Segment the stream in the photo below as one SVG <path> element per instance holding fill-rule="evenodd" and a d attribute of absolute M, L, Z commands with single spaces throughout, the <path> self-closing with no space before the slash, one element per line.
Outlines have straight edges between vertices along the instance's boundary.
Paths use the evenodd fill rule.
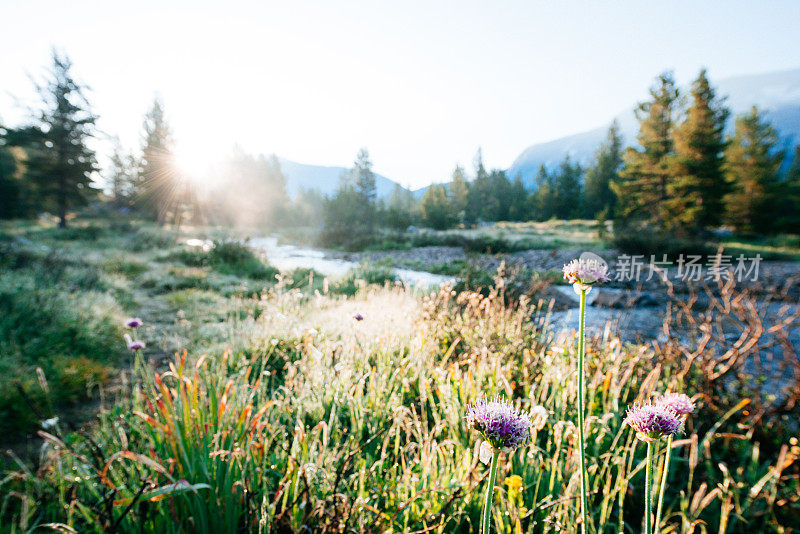
<path fill-rule="evenodd" d="M 358 266 L 357 262 L 330 257 L 324 250 L 299 246 L 279 244 L 277 237 L 256 237 L 249 240 L 249 245 L 255 250 L 266 257 L 269 263 L 283 271 L 288 271 L 298 268 L 312 268 L 324 276 L 344 276 L 352 269 Z M 407 286 L 423 289 L 437 288 L 446 282 L 453 280 L 452 276 L 439 275 L 423 271 L 400 268 L 393 269 L 400 280 Z"/>

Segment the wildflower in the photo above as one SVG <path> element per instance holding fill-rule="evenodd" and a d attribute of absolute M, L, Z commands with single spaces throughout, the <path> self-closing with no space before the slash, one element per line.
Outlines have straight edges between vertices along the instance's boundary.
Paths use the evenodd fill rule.
<path fill-rule="evenodd" d="M 135 340 L 131 342 L 128 345 L 129 350 L 131 350 L 135 352 L 144 349 L 146 345 L 143 341 Z"/>
<path fill-rule="evenodd" d="M 520 445 L 529 437 L 531 423 L 530 416 L 519 412 L 508 402 L 498 396 L 494 401 L 480 400 L 468 408 L 466 417 L 468 426 L 482 433 L 484 437 L 492 446 L 495 451 L 516 449 Z"/>
<path fill-rule="evenodd" d="M 676 413 L 677 415 L 684 416 L 691 414 L 695 410 L 695 405 L 688 395 L 676 393 L 667 393 L 657 398 L 655 404 L 657 407 L 661 407 L 669 409 Z"/>
<path fill-rule="evenodd" d="M 494 490 L 497 474 L 497 466 L 500 453 L 504 449 L 510 451 L 515 449 L 529 437 L 531 424 L 530 415 L 518 412 L 508 401 L 502 400 L 498 396 L 493 401 L 481 400 L 468 407 L 466 417 L 468 426 L 481 432 L 491 447 L 492 452 L 491 457 L 489 477 L 487 485 L 481 522 L 481 533 L 489 534 L 491 522 L 491 510 L 494 497 Z M 483 451 L 485 443 L 480 447 Z"/>
<path fill-rule="evenodd" d="M 518 492 L 522 486 L 522 478 L 518 475 L 515 474 L 505 478 L 504 482 L 508 487 L 510 492 L 514 491 Z"/>
<path fill-rule="evenodd" d="M 144 324 L 143 323 L 142 319 L 138 318 L 128 318 L 125 322 L 126 327 L 134 329 L 142 326 Z"/>
<path fill-rule="evenodd" d="M 364 320 L 364 318 L 362 314 L 358 313 L 356 313 L 353 317 L 356 321 L 360 321 Z"/>
<path fill-rule="evenodd" d="M 575 259 L 564 265 L 563 269 L 564 279 L 578 289 L 585 290 L 590 289 L 593 284 L 609 281 L 608 268 L 606 263 L 598 256 L 593 256 L 584 255 L 579 259 Z"/>
<path fill-rule="evenodd" d="M 667 393 L 656 399 L 655 407 L 667 410 L 675 414 L 682 423 L 686 418 L 690 414 L 694 411 L 695 405 L 688 395 L 675 393 Z M 665 449 L 665 455 L 663 472 L 659 489 L 655 520 L 654 525 L 656 529 L 660 528 L 664 496 L 666 487 L 667 477 L 669 470 L 672 446 L 672 433 L 667 438 Z"/>
<path fill-rule="evenodd" d="M 133 340 L 129 334 L 125 334 L 124 339 L 125 337 L 126 344 L 129 350 L 136 352 L 145 348 L 145 342 L 137 340 Z"/>
<path fill-rule="evenodd" d="M 682 429 L 683 424 L 679 416 L 676 412 L 669 408 L 662 406 L 648 404 L 630 408 L 627 413 L 625 421 L 630 427 L 637 431 L 637 437 L 643 441 L 650 442 L 676 434 Z"/>
<path fill-rule="evenodd" d="M 594 284 L 609 281 L 607 263 L 597 255 L 589 253 L 583 253 L 580 258 L 571 261 L 562 268 L 565 280 L 572 284 L 575 292 L 580 295 L 579 329 L 578 348 L 578 381 L 577 385 L 578 395 L 578 445 L 580 456 L 581 533 L 586 534 L 588 520 L 587 509 L 588 474 L 586 468 L 586 460 L 584 430 L 585 406 L 585 371 L 584 367 L 585 349 L 585 322 L 586 294 Z"/>

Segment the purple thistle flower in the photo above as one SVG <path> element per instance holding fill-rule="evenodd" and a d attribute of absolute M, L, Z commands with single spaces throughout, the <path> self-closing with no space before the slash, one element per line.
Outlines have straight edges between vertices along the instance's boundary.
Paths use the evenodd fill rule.
<path fill-rule="evenodd" d="M 468 426 L 482 433 L 484 437 L 496 451 L 504 449 L 512 450 L 518 447 L 529 437 L 531 422 L 529 415 L 518 411 L 507 401 L 502 399 L 498 396 L 492 401 L 480 400 L 467 408 L 466 418 Z"/>
<path fill-rule="evenodd" d="M 667 393 L 656 399 L 655 405 L 658 407 L 663 407 L 671 410 L 680 416 L 685 416 L 693 413 L 695 406 L 691 399 L 688 395 L 676 393 Z"/>
<path fill-rule="evenodd" d="M 360 321 L 364 320 L 364 318 L 362 314 L 358 313 L 356 313 L 353 317 L 356 321 Z"/>
<path fill-rule="evenodd" d="M 576 284 L 582 289 L 587 289 L 596 283 L 606 282 L 610 280 L 608 273 L 608 266 L 600 257 L 582 257 L 579 259 L 575 259 L 564 265 L 563 270 L 564 279 L 569 283 L 574 285 Z"/>
<path fill-rule="evenodd" d="M 146 345 L 143 341 L 135 340 L 130 342 L 129 341 L 128 346 L 129 350 L 131 350 L 135 352 L 144 349 Z"/>
<path fill-rule="evenodd" d="M 139 327 L 143 325 L 143 321 L 139 318 L 128 318 L 125 322 L 126 327 L 134 329 Z"/>
<path fill-rule="evenodd" d="M 629 408 L 624 422 L 637 431 L 637 436 L 644 441 L 654 441 L 667 436 L 671 436 L 682 430 L 683 424 L 680 416 L 676 412 L 666 407 L 649 404 Z"/>

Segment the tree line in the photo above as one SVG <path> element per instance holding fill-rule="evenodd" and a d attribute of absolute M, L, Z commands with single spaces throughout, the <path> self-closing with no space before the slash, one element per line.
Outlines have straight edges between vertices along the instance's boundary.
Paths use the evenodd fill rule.
<path fill-rule="evenodd" d="M 95 127 L 97 119 L 86 96 L 86 87 L 75 80 L 69 58 L 53 50 L 51 65 L 43 82 L 35 87 L 40 98 L 40 106 L 23 125 L 15 127 L 0 125 L 0 219 L 31 217 L 41 213 L 55 213 L 61 227 L 67 226 L 70 213 L 94 200 L 106 200 L 117 210 L 130 212 L 163 224 L 180 224 L 185 221 L 228 224 L 269 225 L 282 221 L 303 220 L 290 207 L 285 178 L 275 157 L 251 156 L 236 148 L 217 168 L 209 171 L 216 175 L 207 188 L 199 188 L 197 180 L 177 165 L 174 152 L 175 143 L 163 103 L 156 97 L 143 119 L 140 148 L 126 152 L 114 138 L 108 167 L 102 177 L 93 141 L 104 138 Z M 99 183 L 103 178 L 107 187 L 105 193 Z"/>
<path fill-rule="evenodd" d="M 366 246 L 386 228 L 400 231 L 417 224 L 439 229 L 495 221 L 538 221 L 575 218 L 614 220 L 616 228 L 650 228 L 667 234 L 700 236 L 724 224 L 744 235 L 799 231 L 800 227 L 800 147 L 796 147 L 788 171 L 781 171 L 788 158 L 776 132 L 756 108 L 737 118 L 728 132 L 730 113 L 702 69 L 687 95 L 682 95 L 669 72 L 659 76 L 650 91 L 650 98 L 635 108 L 640 129 L 634 145 L 626 147 L 616 121 L 586 168 L 567 156 L 554 168 L 539 167 L 533 190 L 527 189 L 520 176 L 509 177 L 502 169 L 486 169 L 480 149 L 474 159 L 471 174 L 457 164 L 448 182 L 430 186 L 420 200 L 399 185 L 387 199 L 378 198 L 372 163 L 365 148 L 359 152 L 352 168 L 342 176 L 336 192 L 328 197 L 314 191 L 302 191 L 291 200 L 277 158 L 248 155 L 237 148 L 214 172 L 216 176 L 203 191 L 174 163 L 174 139 L 162 102 L 156 98 L 143 120 L 140 150 L 126 153 L 116 141 L 106 174 L 106 197 L 116 209 L 131 211 L 164 224 L 191 221 L 258 226 L 294 225 L 318 226 L 324 245 Z M 29 217 L 42 212 L 54 213 L 65 227 L 70 213 L 101 194 L 95 178 L 100 170 L 90 139 L 97 137 L 95 116 L 85 94 L 85 87 L 73 79 L 70 59 L 54 51 L 48 77 L 36 87 L 42 104 L 26 124 L 14 128 L 0 125 L 0 218 Z"/>
<path fill-rule="evenodd" d="M 778 134 L 755 107 L 735 120 L 732 134 L 726 134 L 730 112 L 709 82 L 706 71 L 702 70 L 684 99 L 670 73 L 661 74 L 650 91 L 650 100 L 639 104 L 635 111 L 640 127 L 635 146 L 625 147 L 616 122 L 611 125 L 606 138 L 586 169 L 566 156 L 555 169 L 540 167 L 535 177 L 535 190 L 528 192 L 518 175 L 511 179 L 501 170 L 486 171 L 480 153 L 475 157 L 473 179 L 467 180 L 462 167 L 456 167 L 449 183 L 430 186 L 421 202 L 421 218 L 424 223 L 435 228 L 447 228 L 457 224 L 471 224 L 475 221 L 573 219 L 578 218 L 612 220 L 620 227 L 648 227 L 661 232 L 687 236 L 703 235 L 723 224 L 744 235 L 800 231 L 800 216 L 796 207 L 800 201 L 800 146 L 791 155 L 781 148 Z M 780 171 L 789 158 L 792 162 L 787 172 Z"/>

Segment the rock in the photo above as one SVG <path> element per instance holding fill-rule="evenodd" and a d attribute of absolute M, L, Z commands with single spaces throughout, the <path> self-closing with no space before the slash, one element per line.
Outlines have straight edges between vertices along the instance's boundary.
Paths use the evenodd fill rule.
<path fill-rule="evenodd" d="M 595 289 L 597 293 L 592 304 L 593 306 L 597 306 L 609 308 L 625 308 L 630 306 L 629 301 L 630 299 L 626 295 L 621 292 L 616 291 L 614 292 L 600 289 L 600 290 Z"/>

